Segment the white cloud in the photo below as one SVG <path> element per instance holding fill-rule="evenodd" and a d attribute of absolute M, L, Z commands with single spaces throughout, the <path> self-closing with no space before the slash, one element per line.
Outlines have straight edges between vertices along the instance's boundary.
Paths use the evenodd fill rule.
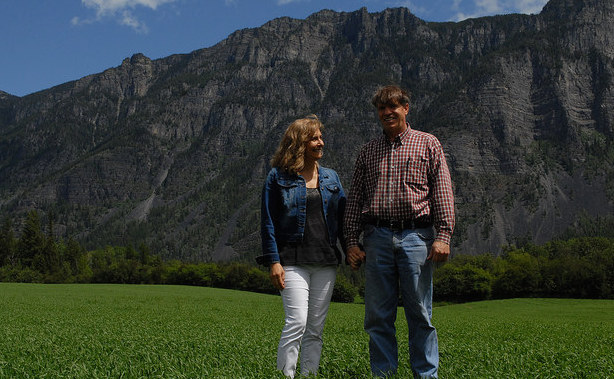
<path fill-rule="evenodd" d="M 548 0 L 515 0 L 514 2 L 517 9 L 519 13 L 531 14 L 535 14 L 540 13 L 543 8 Z"/>
<path fill-rule="evenodd" d="M 423 14 L 429 13 L 427 8 L 423 6 L 419 6 L 415 4 L 412 0 L 406 0 L 404 1 L 400 1 L 394 4 L 395 6 L 399 6 L 404 7 L 409 9 L 411 13 L 415 15 L 420 13 Z"/>
<path fill-rule="evenodd" d="M 457 11 L 455 19 L 459 21 L 469 18 L 473 18 L 493 15 L 513 13 L 536 14 L 540 12 L 548 0 L 473 0 L 473 11 L 469 12 L 464 12 L 463 9 L 468 10 L 466 6 L 464 8 L 462 4 L 468 2 L 465 0 L 454 0 L 453 9 Z"/>
<path fill-rule="evenodd" d="M 497 14 L 503 12 L 504 8 L 504 5 L 500 4 L 500 0 L 476 0 L 476 7 L 481 11 L 479 12 L 483 12 L 487 14 Z"/>
<path fill-rule="evenodd" d="M 136 17 L 132 12 L 139 7 L 144 7 L 155 11 L 160 6 L 177 0 L 82 0 L 82 4 L 86 7 L 95 10 L 96 14 L 95 18 L 87 19 L 82 19 L 78 17 L 74 17 L 70 22 L 74 25 L 78 25 L 87 24 L 102 20 L 104 18 L 114 18 L 122 25 L 128 26 L 140 33 L 147 33 L 148 29 L 147 25 Z"/>
<path fill-rule="evenodd" d="M 71 19 L 71 24 L 74 25 L 79 25 L 88 24 L 93 22 L 93 20 L 86 19 L 82 19 L 76 16 Z"/>
<path fill-rule="evenodd" d="M 121 17 L 120 24 L 131 27 L 136 31 L 142 33 L 148 33 L 149 30 L 146 24 L 140 21 L 135 17 L 134 17 L 130 11 L 124 10 Z"/>
<path fill-rule="evenodd" d="M 114 14 L 127 8 L 133 9 L 139 6 L 147 7 L 155 11 L 160 5 L 173 2 L 176 0 L 82 0 L 82 3 L 87 7 L 96 9 L 98 15 Z"/>

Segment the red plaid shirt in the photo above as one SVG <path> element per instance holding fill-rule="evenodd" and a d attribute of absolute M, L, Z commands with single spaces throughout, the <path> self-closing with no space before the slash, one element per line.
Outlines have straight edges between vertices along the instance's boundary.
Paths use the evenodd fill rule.
<path fill-rule="evenodd" d="M 425 219 L 432 220 L 437 233 L 436 240 L 449 244 L 453 231 L 455 219 L 453 191 L 449 172 L 442 146 L 436 137 L 430 134 L 414 130 L 409 127 L 391 143 L 385 135 L 367 143 L 360 152 L 356 163 L 344 221 L 345 234 L 348 248 L 356 246 L 366 217 L 390 220 Z"/>

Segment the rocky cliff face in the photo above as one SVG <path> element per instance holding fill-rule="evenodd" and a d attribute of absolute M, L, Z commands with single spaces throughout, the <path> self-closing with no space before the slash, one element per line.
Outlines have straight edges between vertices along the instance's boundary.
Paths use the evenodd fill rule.
<path fill-rule="evenodd" d="M 436 134 L 444 145 L 455 184 L 458 225 L 453 250 L 459 253 L 499 252 L 501 246 L 527 239 L 540 243 L 557 236 L 574 222 L 579 214 L 594 216 L 612 213 L 614 194 L 613 110 L 614 106 L 614 2 L 594 0 L 551 0 L 539 16 L 509 15 L 467 20 L 459 23 L 425 23 L 403 8 L 374 13 L 321 11 L 304 20 L 278 18 L 258 28 L 237 31 L 214 47 L 152 61 L 140 53 L 123 61 L 119 67 L 19 99 L 0 92 L 0 208 L 3 216 L 17 217 L 27 210 L 54 211 L 57 231 L 76 237 L 89 246 L 146 242 L 165 257 L 206 260 L 249 259 L 259 253 L 259 194 L 271 155 L 284 129 L 293 119 L 314 112 L 325 122 L 326 155 L 322 163 L 338 171 L 346 188 L 350 183 L 354 160 L 360 145 L 381 132 L 369 100 L 377 86 L 397 82 L 414 94 L 410 118 L 413 127 Z"/>

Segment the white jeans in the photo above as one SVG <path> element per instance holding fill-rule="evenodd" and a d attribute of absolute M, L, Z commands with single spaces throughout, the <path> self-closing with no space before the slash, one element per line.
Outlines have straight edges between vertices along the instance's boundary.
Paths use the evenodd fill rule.
<path fill-rule="evenodd" d="M 283 372 L 287 377 L 294 378 L 300 349 L 301 363 L 301 375 L 317 374 L 322 348 L 322 334 L 333 291 L 336 275 L 336 266 L 305 266 L 285 266 L 285 288 L 280 291 L 283 302 L 285 314 L 285 323 L 278 346 L 277 363 L 277 368 Z"/>

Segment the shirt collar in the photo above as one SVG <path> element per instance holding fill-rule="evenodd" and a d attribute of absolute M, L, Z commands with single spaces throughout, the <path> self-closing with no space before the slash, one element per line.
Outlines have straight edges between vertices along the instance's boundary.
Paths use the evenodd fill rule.
<path fill-rule="evenodd" d="M 391 144 L 399 144 L 403 145 L 405 141 L 412 132 L 411 126 L 407 121 L 406 123 L 407 127 L 405 131 L 400 134 L 396 136 L 392 142 L 389 141 L 385 133 L 383 131 L 383 139 L 386 143 Z"/>

